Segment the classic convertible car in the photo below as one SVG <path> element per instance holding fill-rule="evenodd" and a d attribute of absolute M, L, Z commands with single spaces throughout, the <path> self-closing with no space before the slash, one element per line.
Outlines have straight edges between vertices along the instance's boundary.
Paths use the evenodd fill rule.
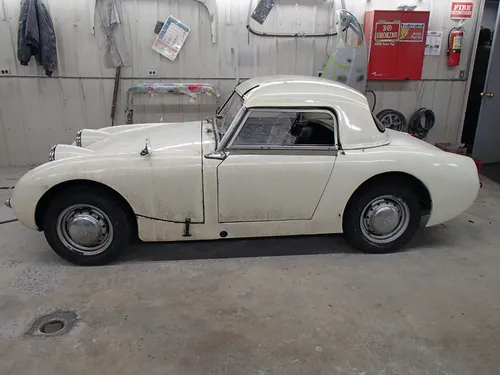
<path fill-rule="evenodd" d="M 477 169 L 472 159 L 442 151 L 407 134 L 385 129 L 372 115 L 366 99 L 362 94 L 341 84 L 319 78 L 295 76 L 253 78 L 240 84 L 214 118 L 194 122 L 133 125 L 80 131 L 73 145 L 56 145 L 50 151 L 49 162 L 27 173 L 18 183 L 9 203 L 22 224 L 32 229 L 43 231 L 49 244 L 61 257 L 81 265 L 105 264 L 117 257 L 131 239 L 138 238 L 146 242 L 344 233 L 350 243 L 364 252 L 381 253 L 396 251 L 405 245 L 421 226 L 432 226 L 450 220 L 465 211 L 475 200 L 480 186 Z"/>

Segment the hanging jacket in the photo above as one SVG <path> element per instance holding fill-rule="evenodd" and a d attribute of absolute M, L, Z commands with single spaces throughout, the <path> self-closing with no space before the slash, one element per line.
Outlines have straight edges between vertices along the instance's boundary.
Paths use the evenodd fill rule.
<path fill-rule="evenodd" d="M 57 54 L 56 39 L 54 27 L 51 17 L 47 9 L 41 0 L 22 0 L 19 22 L 18 43 L 18 58 L 22 66 L 27 66 L 33 55 L 44 68 L 47 76 L 51 77 L 57 66 Z"/>

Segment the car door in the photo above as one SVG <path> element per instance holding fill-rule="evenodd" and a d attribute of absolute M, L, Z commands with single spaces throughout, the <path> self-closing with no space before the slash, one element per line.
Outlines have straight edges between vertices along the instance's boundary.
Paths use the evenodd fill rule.
<path fill-rule="evenodd" d="M 225 151 L 227 156 L 218 167 L 218 200 L 219 222 L 223 223 L 304 220 L 312 219 L 332 173 L 337 155 L 336 128 L 335 116 L 329 111 L 317 109 L 250 109 L 234 134 Z"/>

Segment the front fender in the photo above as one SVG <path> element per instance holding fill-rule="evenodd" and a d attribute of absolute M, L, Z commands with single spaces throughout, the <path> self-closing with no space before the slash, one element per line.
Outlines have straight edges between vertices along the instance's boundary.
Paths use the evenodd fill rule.
<path fill-rule="evenodd" d="M 150 213 L 151 203 L 141 197 L 148 197 L 153 195 L 153 191 L 148 191 L 151 187 L 151 176 L 148 158 L 111 156 L 101 157 L 95 156 L 82 156 L 50 162 L 36 168 L 24 175 L 17 183 L 12 196 L 11 205 L 14 213 L 21 223 L 31 229 L 38 230 L 35 218 L 36 207 L 41 198 L 52 188 L 62 183 L 77 180 L 82 180 L 96 182 L 108 186 L 124 197 L 129 203 L 135 213 Z"/>

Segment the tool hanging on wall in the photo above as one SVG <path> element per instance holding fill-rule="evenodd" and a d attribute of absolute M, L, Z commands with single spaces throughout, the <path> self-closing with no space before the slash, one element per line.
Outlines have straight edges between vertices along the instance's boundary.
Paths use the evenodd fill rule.
<path fill-rule="evenodd" d="M 112 127 L 115 125 L 116 111 L 121 75 L 121 67 L 129 65 L 129 55 L 125 40 L 121 14 L 122 14 L 122 0 L 97 0 L 96 5 L 100 20 L 102 30 L 106 37 L 104 61 L 107 68 L 116 68 L 115 75 L 114 89 L 111 110 Z"/>
<path fill-rule="evenodd" d="M 256 36 L 263 37 L 292 38 L 305 38 L 328 37 L 337 35 L 336 31 L 321 33 L 308 33 L 304 32 L 288 33 L 262 32 L 255 29 L 250 24 L 252 19 L 261 24 L 265 22 L 269 13 L 275 5 L 275 0 L 260 0 L 256 8 L 254 8 L 254 1 L 250 0 L 249 9 L 246 27 L 249 33 Z M 331 8 L 331 17 L 334 17 L 333 6 Z M 333 25 L 332 21 L 331 25 Z"/>
<path fill-rule="evenodd" d="M 365 92 L 367 79 L 367 67 L 368 63 L 366 42 L 363 31 L 359 22 L 353 14 L 343 9 L 337 12 L 337 21 L 336 25 L 337 35 L 337 41 L 335 47 L 325 68 L 322 73 L 322 77 L 343 83 L 363 93 Z"/>
<path fill-rule="evenodd" d="M 112 105 L 111 112 L 111 116 L 112 122 L 111 126 L 114 126 L 115 124 L 116 109 L 118 96 L 120 80 L 121 76 L 121 66 L 120 66 L 116 68 L 115 80 L 114 85 L 114 89 Z"/>
<path fill-rule="evenodd" d="M 276 0 L 260 0 L 257 6 L 253 12 L 251 17 L 261 25 L 264 23 L 272 9 L 275 5 L 276 4 Z"/>

